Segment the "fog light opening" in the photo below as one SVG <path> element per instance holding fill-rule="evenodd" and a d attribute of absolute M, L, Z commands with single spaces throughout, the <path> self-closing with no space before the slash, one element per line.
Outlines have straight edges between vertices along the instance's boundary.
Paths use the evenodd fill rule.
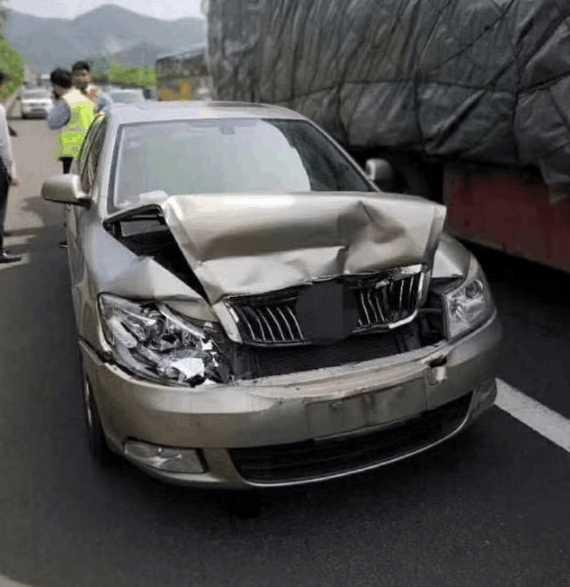
<path fill-rule="evenodd" d="M 125 444 L 124 451 L 125 456 L 130 460 L 142 466 L 166 473 L 181 474 L 202 474 L 206 472 L 206 468 L 202 458 L 198 450 L 166 447 L 163 447 L 138 441 L 129 441 Z"/>

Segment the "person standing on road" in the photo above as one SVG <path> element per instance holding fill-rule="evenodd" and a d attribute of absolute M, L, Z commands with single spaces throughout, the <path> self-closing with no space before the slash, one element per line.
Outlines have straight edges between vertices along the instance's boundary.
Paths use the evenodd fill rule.
<path fill-rule="evenodd" d="M 92 101 L 77 89 L 73 87 L 71 72 L 61 69 L 57 69 L 52 72 L 50 77 L 53 89 L 55 104 L 48 116 L 47 122 L 50 129 L 55 130 L 61 130 L 59 138 L 59 159 L 62 163 L 64 175 L 69 173 L 74 158 L 78 156 L 90 126 L 95 117 L 95 106 Z"/>
<path fill-rule="evenodd" d="M 0 104 L 0 264 L 14 263 L 20 261 L 21 257 L 11 254 L 4 249 L 5 225 L 7 210 L 8 195 L 10 186 L 19 186 L 19 181 L 17 176 L 15 163 L 12 152 L 10 133 L 5 106 Z M 5 74 L 0 71 L 0 88 L 4 85 L 6 78 Z"/>
<path fill-rule="evenodd" d="M 79 90 L 82 94 L 90 99 L 95 104 L 96 112 L 104 112 L 110 105 L 110 100 L 102 91 L 99 87 L 92 83 L 92 78 L 90 65 L 85 61 L 77 61 L 72 67 L 72 79 L 74 87 Z"/>

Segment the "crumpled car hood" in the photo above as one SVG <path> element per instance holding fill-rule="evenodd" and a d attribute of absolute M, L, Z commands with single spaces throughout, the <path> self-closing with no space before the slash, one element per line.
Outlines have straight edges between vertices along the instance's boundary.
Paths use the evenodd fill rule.
<path fill-rule="evenodd" d="M 192 269 L 202 284 L 212 305 L 227 296 L 252 295 L 281 290 L 298 285 L 345 275 L 372 273 L 395 267 L 423 263 L 431 265 L 444 226 L 446 208 L 419 198 L 398 195 L 365 193 L 319 193 L 284 195 L 249 195 L 245 194 L 173 196 L 162 203 L 165 220 Z"/>

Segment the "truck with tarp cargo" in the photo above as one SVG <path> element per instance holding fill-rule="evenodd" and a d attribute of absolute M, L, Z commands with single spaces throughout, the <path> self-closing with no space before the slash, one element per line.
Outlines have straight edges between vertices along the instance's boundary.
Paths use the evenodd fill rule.
<path fill-rule="evenodd" d="M 385 186 L 394 191 L 419 194 L 444 201 L 448 207 L 448 230 L 461 237 L 570 272 L 570 26 L 570 3 L 557 0 L 395 0 L 314 0 L 308 3 L 289 0 L 209 0 L 209 62 L 216 98 L 278 104 L 297 110 L 324 126 L 362 164 L 388 161 L 391 173 L 382 175 Z"/>

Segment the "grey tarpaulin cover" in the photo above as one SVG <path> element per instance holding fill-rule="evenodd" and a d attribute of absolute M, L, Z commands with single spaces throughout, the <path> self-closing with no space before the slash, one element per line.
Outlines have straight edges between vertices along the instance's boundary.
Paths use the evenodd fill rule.
<path fill-rule="evenodd" d="M 209 42 L 210 62 L 217 98 L 279 103 L 296 109 L 321 124 L 346 146 L 353 148 L 392 148 L 418 151 L 430 155 L 493 163 L 540 166 L 548 185 L 570 185 L 570 0 L 209 0 Z"/>

